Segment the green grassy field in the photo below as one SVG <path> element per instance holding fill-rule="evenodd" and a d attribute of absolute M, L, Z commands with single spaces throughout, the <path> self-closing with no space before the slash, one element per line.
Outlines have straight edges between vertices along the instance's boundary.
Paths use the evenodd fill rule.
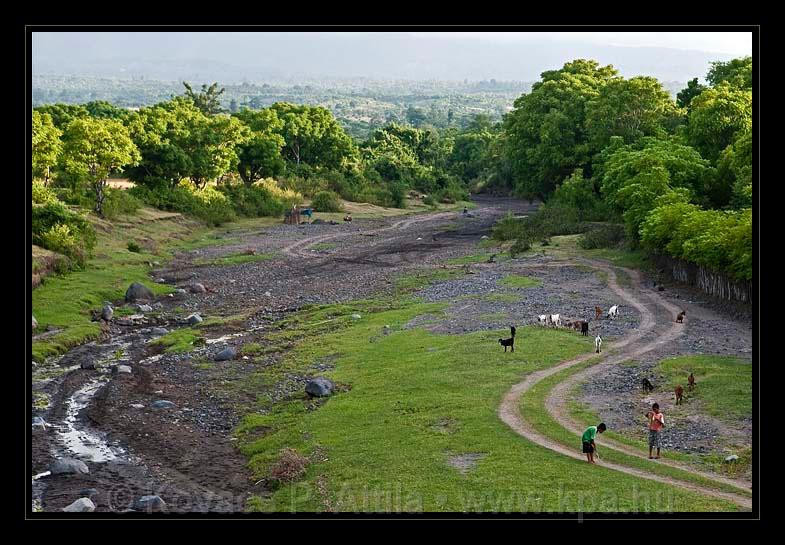
<path fill-rule="evenodd" d="M 507 275 L 499 281 L 500 285 L 511 288 L 525 288 L 538 287 L 542 286 L 542 281 L 539 279 L 527 276 L 515 275 Z"/>
<path fill-rule="evenodd" d="M 503 394 L 527 372 L 549 366 L 590 349 L 590 341 L 564 332 L 532 327 L 519 328 L 519 350 L 504 354 L 496 342 L 502 331 L 477 332 L 465 335 L 438 335 L 419 329 L 400 331 L 395 329 L 418 315 L 440 313 L 442 305 L 411 302 L 394 309 L 365 313 L 362 318 L 334 331 L 310 336 L 286 358 L 290 365 L 303 365 L 331 355 L 335 360 L 335 369 L 329 374 L 342 390 L 316 411 L 303 394 L 281 404 L 269 404 L 261 397 L 258 411 L 248 415 L 235 432 L 257 478 L 265 478 L 284 448 L 292 448 L 312 460 L 302 480 L 279 487 L 270 498 L 254 497 L 249 508 L 262 511 L 454 511 L 481 512 L 733 510 L 734 506 L 652 481 L 627 476 L 560 456 L 526 441 L 501 422 L 496 413 Z M 463 472 L 450 465 L 451 456 L 478 456 L 475 465 Z M 305 328 L 309 322 L 323 324 L 326 308 L 296 325 Z M 394 329 L 390 335 L 378 336 L 386 324 Z M 342 314 L 350 311 L 345 308 L 335 311 Z"/>

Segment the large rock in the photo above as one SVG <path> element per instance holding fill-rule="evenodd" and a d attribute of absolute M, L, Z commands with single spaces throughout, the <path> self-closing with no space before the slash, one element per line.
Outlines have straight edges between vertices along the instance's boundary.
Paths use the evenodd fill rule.
<path fill-rule="evenodd" d="M 203 320 L 199 314 L 193 314 L 189 316 L 188 315 L 187 321 L 189 325 L 195 325 L 202 322 Z"/>
<path fill-rule="evenodd" d="M 136 302 L 142 300 L 153 300 L 155 296 L 151 290 L 141 283 L 135 282 L 129 286 L 126 292 L 125 297 L 126 302 Z"/>
<path fill-rule="evenodd" d="M 73 458 L 62 458 L 64 459 L 56 460 L 50 467 L 51 475 L 64 474 L 89 474 L 89 469 L 84 462 Z"/>
<path fill-rule="evenodd" d="M 113 309 L 110 303 L 105 303 L 103 309 L 102 308 L 101 319 L 102 319 L 107 322 L 112 320 L 113 314 Z"/>
<path fill-rule="evenodd" d="M 95 505 L 90 499 L 86 497 L 82 497 L 66 507 L 62 508 L 62 512 L 91 512 L 95 510 Z"/>
<path fill-rule="evenodd" d="M 165 400 L 158 400 L 151 403 L 150 407 L 156 409 L 169 409 L 177 407 L 173 402 Z"/>
<path fill-rule="evenodd" d="M 225 361 L 234 359 L 236 357 L 237 353 L 236 349 L 232 347 L 227 347 L 214 356 L 215 361 Z"/>
<path fill-rule="evenodd" d="M 335 386 L 331 380 L 323 377 L 318 377 L 309 381 L 306 385 L 305 392 L 313 396 L 320 397 L 330 396 L 334 392 Z"/>
<path fill-rule="evenodd" d="M 166 508 L 166 504 L 163 499 L 156 495 L 148 495 L 138 498 L 133 504 L 133 510 L 138 511 L 145 511 L 150 512 L 157 511 L 161 511 Z"/>
<path fill-rule="evenodd" d="M 189 286 L 189 290 L 193 293 L 205 293 L 206 289 L 204 285 L 200 283 L 194 283 Z"/>
<path fill-rule="evenodd" d="M 32 319 L 32 329 L 36 329 L 38 325 L 38 323 L 35 317 L 31 315 Z"/>

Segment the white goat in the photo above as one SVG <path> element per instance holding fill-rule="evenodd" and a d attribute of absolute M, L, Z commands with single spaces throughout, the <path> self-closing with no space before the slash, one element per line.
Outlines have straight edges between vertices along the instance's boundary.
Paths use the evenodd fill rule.
<path fill-rule="evenodd" d="M 546 315 L 539 315 L 538 318 L 538 323 L 544 325 L 548 324 L 547 323 L 547 319 Z"/>
<path fill-rule="evenodd" d="M 551 321 L 554 326 L 559 327 L 561 326 L 560 314 L 554 314 L 552 315 L 551 316 Z"/>
<path fill-rule="evenodd" d="M 600 335 L 596 335 L 598 336 L 595 339 L 595 343 L 596 353 L 601 353 L 602 339 Z"/>
<path fill-rule="evenodd" d="M 618 311 L 619 305 L 613 305 L 609 310 L 607 316 L 610 318 L 616 318 L 618 314 Z"/>

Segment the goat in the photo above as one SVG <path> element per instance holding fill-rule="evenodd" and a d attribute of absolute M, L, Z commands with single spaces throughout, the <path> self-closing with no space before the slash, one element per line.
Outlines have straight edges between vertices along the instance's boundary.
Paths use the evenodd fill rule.
<path fill-rule="evenodd" d="M 686 315 L 686 311 L 682 310 L 677 316 L 676 318 L 676 322 L 679 323 L 683 323 L 684 316 Z"/>
<path fill-rule="evenodd" d="M 547 316 L 545 315 L 539 315 L 537 320 L 539 324 L 543 324 L 543 325 L 547 324 Z"/>
<path fill-rule="evenodd" d="M 351 214 L 348 214 L 343 217 L 344 222 L 352 222 L 352 219 Z"/>
<path fill-rule="evenodd" d="M 694 388 L 695 383 L 695 379 L 693 374 L 692 371 L 688 377 L 688 388 L 691 392 Z"/>
<path fill-rule="evenodd" d="M 683 388 L 681 385 L 677 385 L 675 389 L 676 403 L 676 404 L 680 404 L 682 403 L 683 393 Z"/>
<path fill-rule="evenodd" d="M 597 335 L 596 339 L 595 337 L 595 343 L 596 353 L 601 353 L 601 350 L 602 340 L 600 335 Z"/>
<path fill-rule="evenodd" d="M 654 387 L 650 381 L 646 378 L 645 377 L 642 381 L 642 387 L 644 391 L 648 391 L 649 392 L 653 391 Z"/>
<path fill-rule="evenodd" d="M 561 325 L 560 314 L 554 314 L 552 315 L 551 316 L 551 323 L 556 327 L 560 327 Z"/>
<path fill-rule="evenodd" d="M 607 316 L 610 318 L 616 318 L 618 314 L 618 311 L 619 305 L 613 305 L 609 310 Z"/>
<path fill-rule="evenodd" d="M 511 337 L 508 339 L 499 339 L 499 343 L 504 347 L 504 351 L 507 352 L 507 346 L 511 346 L 511 351 L 514 352 L 514 339 L 516 334 L 516 330 L 515 326 L 510 326 Z"/>
<path fill-rule="evenodd" d="M 585 321 L 581 321 L 581 332 L 582 336 L 588 336 L 589 323 Z"/>
<path fill-rule="evenodd" d="M 602 313 L 602 309 L 600 307 L 596 306 L 595 307 L 595 319 L 599 319 Z"/>

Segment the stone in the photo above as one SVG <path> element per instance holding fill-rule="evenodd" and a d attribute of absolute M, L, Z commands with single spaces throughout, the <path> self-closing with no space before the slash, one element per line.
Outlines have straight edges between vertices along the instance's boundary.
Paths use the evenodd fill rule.
<path fill-rule="evenodd" d="M 103 309 L 102 308 L 101 318 L 105 321 L 111 321 L 111 320 L 113 316 L 113 309 L 110 303 L 105 303 Z"/>
<path fill-rule="evenodd" d="M 93 370 L 97 367 L 94 361 L 85 361 L 81 362 L 80 367 L 82 369 L 89 370 Z"/>
<path fill-rule="evenodd" d="M 87 488 L 89 489 L 84 489 L 79 492 L 79 495 L 83 497 L 87 497 L 88 498 L 97 495 L 98 493 L 97 489 L 93 488 Z"/>
<path fill-rule="evenodd" d="M 737 462 L 739 457 L 736 455 L 731 455 L 725 458 L 725 462 Z"/>
<path fill-rule="evenodd" d="M 147 495 L 141 497 L 134 501 L 133 506 L 133 510 L 138 511 L 146 511 L 150 512 L 155 511 L 161 511 L 166 508 L 166 504 L 163 499 L 156 495 Z"/>
<path fill-rule="evenodd" d="M 124 365 L 117 365 L 112 368 L 112 373 L 115 374 L 130 374 L 132 373 L 132 369 L 130 366 Z"/>
<path fill-rule="evenodd" d="M 66 507 L 62 508 L 62 512 L 91 512 L 95 510 L 95 505 L 90 499 L 86 497 L 82 497 Z"/>
<path fill-rule="evenodd" d="M 154 296 L 153 292 L 143 284 L 136 282 L 130 285 L 126 292 L 125 297 L 126 302 L 135 302 L 141 300 L 153 300 Z"/>
<path fill-rule="evenodd" d="M 188 315 L 187 321 L 189 325 L 195 325 L 202 322 L 203 320 L 199 314 L 193 314 L 189 316 Z"/>
<path fill-rule="evenodd" d="M 232 347 L 227 347 L 218 353 L 214 357 L 215 361 L 226 361 L 234 359 L 236 357 L 237 353 L 236 349 Z"/>
<path fill-rule="evenodd" d="M 352 313 L 351 318 L 356 320 L 361 319 L 361 315 L 359 314 L 353 314 Z"/>
<path fill-rule="evenodd" d="M 200 283 L 194 283 L 189 286 L 189 291 L 192 293 L 205 293 L 206 289 L 204 285 Z"/>
<path fill-rule="evenodd" d="M 62 458 L 64 459 L 56 460 L 50 467 L 51 475 L 64 474 L 89 474 L 89 469 L 84 462 L 73 458 Z"/>
<path fill-rule="evenodd" d="M 168 333 L 168 329 L 160 327 L 154 327 L 156 328 L 152 328 L 151 333 L 158 336 L 164 335 Z"/>
<path fill-rule="evenodd" d="M 175 289 L 174 293 L 180 295 L 185 294 L 187 293 L 185 289 L 180 288 L 176 288 L 178 289 Z M 170 295 L 172 295 L 171 293 Z"/>
<path fill-rule="evenodd" d="M 137 308 L 140 312 L 150 312 L 153 310 L 151 306 L 146 304 L 142 304 L 144 305 L 137 305 L 136 309 Z"/>
<path fill-rule="evenodd" d="M 135 409 L 143 409 L 144 407 L 144 405 L 142 404 L 131 404 L 131 407 Z"/>
<path fill-rule="evenodd" d="M 151 403 L 150 407 L 154 409 L 169 409 L 177 407 L 173 402 L 165 400 L 158 400 Z"/>
<path fill-rule="evenodd" d="M 271 293 L 270 291 L 266 291 L 265 293 L 264 291 L 264 295 L 267 297 L 271 297 Z"/>
<path fill-rule="evenodd" d="M 313 396 L 320 397 L 330 396 L 334 392 L 335 386 L 331 380 L 323 377 L 318 377 L 311 380 L 306 384 L 305 392 Z"/>

